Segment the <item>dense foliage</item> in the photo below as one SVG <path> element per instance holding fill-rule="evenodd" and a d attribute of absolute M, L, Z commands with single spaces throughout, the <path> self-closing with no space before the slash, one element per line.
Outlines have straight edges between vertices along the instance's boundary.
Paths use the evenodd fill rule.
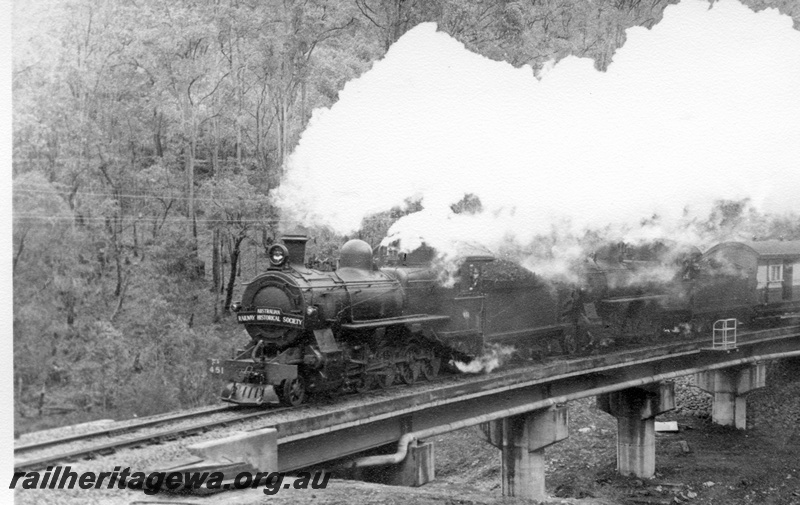
<path fill-rule="evenodd" d="M 593 58 L 601 71 L 608 65 L 630 26 L 656 24 L 669 0 L 485 0 L 214 0 L 162 2 L 151 0 L 39 0 L 14 3 L 13 106 L 13 236 L 15 408 L 18 418 L 72 411 L 72 420 L 86 417 L 140 415 L 212 401 L 215 392 L 201 366 L 205 357 L 224 354 L 243 337 L 227 315 L 240 277 L 249 278 L 265 264 L 263 250 L 277 237 L 279 217 L 267 194 L 280 183 L 284 163 L 315 107 L 331 106 L 344 83 L 366 71 L 403 33 L 421 21 L 436 21 L 442 29 L 484 56 L 539 68 L 547 61 L 571 54 Z M 391 222 L 420 205 L 411 201 L 407 209 L 395 209 L 366 220 L 359 235 L 376 245 Z M 319 261 L 330 260 L 342 238 L 324 230 L 313 230 L 312 252 Z M 780 6 L 798 19 L 797 5 L 787 0 Z M 480 210 L 467 196 L 459 212 Z"/>

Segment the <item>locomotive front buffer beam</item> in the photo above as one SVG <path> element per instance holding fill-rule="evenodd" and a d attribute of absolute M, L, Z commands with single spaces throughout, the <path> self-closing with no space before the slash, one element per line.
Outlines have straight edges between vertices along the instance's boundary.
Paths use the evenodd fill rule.
<path fill-rule="evenodd" d="M 210 374 L 222 376 L 227 382 L 221 394 L 221 400 L 230 403 L 241 405 L 252 405 L 277 404 L 281 402 L 275 386 L 294 380 L 298 377 L 298 366 L 276 363 L 255 363 L 243 360 L 225 360 L 209 359 L 207 365 Z"/>

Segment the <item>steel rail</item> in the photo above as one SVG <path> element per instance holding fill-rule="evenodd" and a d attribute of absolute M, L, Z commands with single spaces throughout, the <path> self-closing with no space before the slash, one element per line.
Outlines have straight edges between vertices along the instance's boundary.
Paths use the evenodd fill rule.
<path fill-rule="evenodd" d="M 264 417 L 288 410 L 289 406 L 284 408 L 272 409 L 266 411 L 262 410 L 227 419 L 202 422 L 185 427 L 162 431 L 91 446 L 30 459 L 15 460 L 14 465 L 15 472 L 32 470 L 45 467 L 52 464 L 81 457 L 90 457 L 96 454 L 109 454 L 120 448 L 140 446 L 150 443 L 156 443 L 206 431 L 212 428 L 240 422 L 259 417 Z"/>
<path fill-rule="evenodd" d="M 188 412 L 180 412 L 162 417 L 154 416 L 142 419 L 138 422 L 132 424 L 107 428 L 61 437 L 19 445 L 15 445 L 14 450 L 15 455 L 42 449 L 48 447 L 65 444 L 72 442 L 107 436 L 111 436 L 122 435 L 129 432 L 148 427 L 156 426 L 194 417 L 198 417 L 226 411 L 231 409 L 226 405 L 214 405 L 198 411 Z"/>

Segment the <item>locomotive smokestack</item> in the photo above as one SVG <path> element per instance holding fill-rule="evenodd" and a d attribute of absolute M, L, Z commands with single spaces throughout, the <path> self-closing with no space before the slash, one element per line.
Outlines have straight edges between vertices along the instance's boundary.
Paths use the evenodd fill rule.
<path fill-rule="evenodd" d="M 284 235 L 282 239 L 288 251 L 290 263 L 299 266 L 303 266 L 305 262 L 306 243 L 309 239 L 309 236 L 297 234 L 295 235 Z"/>

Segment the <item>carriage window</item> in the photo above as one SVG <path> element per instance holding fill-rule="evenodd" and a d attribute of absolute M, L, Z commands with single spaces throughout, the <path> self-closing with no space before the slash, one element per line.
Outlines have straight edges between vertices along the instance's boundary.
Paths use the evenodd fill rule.
<path fill-rule="evenodd" d="M 783 281 L 783 264 L 778 264 L 776 265 L 769 265 L 769 269 L 768 280 L 770 282 L 779 282 Z"/>

